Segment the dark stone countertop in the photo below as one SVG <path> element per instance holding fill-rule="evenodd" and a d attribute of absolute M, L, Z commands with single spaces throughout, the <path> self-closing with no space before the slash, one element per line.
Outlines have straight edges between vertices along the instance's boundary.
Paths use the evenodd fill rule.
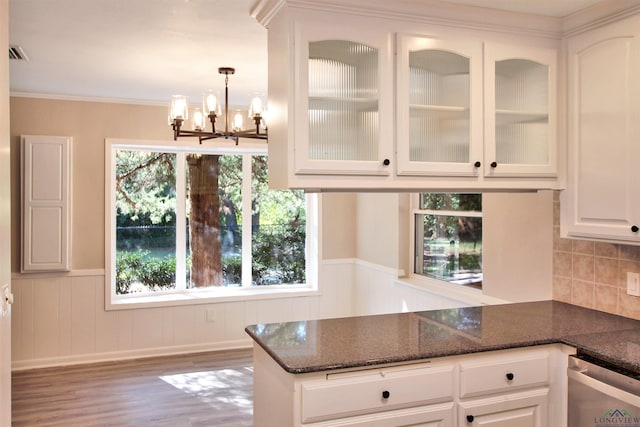
<path fill-rule="evenodd" d="M 439 357 L 546 344 L 561 343 L 576 347 L 580 352 L 640 374 L 640 321 L 555 301 L 536 302 L 470 307 L 418 312 L 252 325 L 244 329 L 285 371 L 295 374 L 420 360 Z"/>

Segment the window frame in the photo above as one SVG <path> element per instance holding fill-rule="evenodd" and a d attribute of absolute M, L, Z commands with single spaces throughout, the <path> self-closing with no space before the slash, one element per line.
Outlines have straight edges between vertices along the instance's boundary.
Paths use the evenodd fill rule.
<path fill-rule="evenodd" d="M 459 213 L 465 213 L 464 217 L 469 211 L 442 211 L 426 209 L 422 209 L 420 205 L 420 194 L 425 193 L 429 193 L 429 191 L 425 191 L 420 193 L 411 193 L 410 198 L 409 221 L 409 235 L 408 242 L 410 246 L 409 250 L 410 258 L 410 267 L 409 280 L 419 286 L 424 287 L 435 292 L 442 293 L 453 297 L 458 296 L 464 299 L 468 298 L 475 299 L 482 297 L 483 293 L 482 289 L 478 289 L 473 287 L 452 283 L 432 276 L 416 273 L 416 264 L 418 255 L 416 252 L 416 214 L 427 214 L 448 215 L 463 216 Z M 475 214 L 471 216 L 484 217 L 481 211 L 478 216 Z M 454 193 L 450 191 L 446 193 Z"/>
<path fill-rule="evenodd" d="M 265 299 L 306 296 L 319 294 L 319 282 L 318 278 L 320 223 L 318 214 L 321 208 L 320 198 L 313 194 L 307 194 L 306 219 L 305 269 L 306 283 L 300 284 L 224 287 L 162 291 L 151 294 L 135 295 L 117 295 L 115 290 L 116 226 L 116 200 L 115 183 L 116 169 L 115 154 L 117 150 L 130 150 L 157 151 L 177 153 L 194 153 L 232 155 L 267 155 L 267 148 L 264 142 L 242 140 L 237 146 L 233 140 L 223 139 L 208 141 L 204 144 L 198 143 L 197 139 L 181 140 L 179 144 L 174 141 L 164 141 L 108 138 L 105 141 L 105 310 L 200 304 L 228 301 L 242 301 L 254 299 Z M 251 233 L 243 233 L 243 244 L 250 243 Z M 243 261 L 243 277 L 246 269 L 250 276 L 251 266 L 245 266 Z M 243 186 L 251 185 L 250 180 L 243 180 Z M 245 226 L 251 227 L 251 222 Z"/>

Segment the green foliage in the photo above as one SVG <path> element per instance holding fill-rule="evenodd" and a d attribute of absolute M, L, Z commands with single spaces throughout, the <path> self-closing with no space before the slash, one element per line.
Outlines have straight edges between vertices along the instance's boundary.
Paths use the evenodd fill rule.
<path fill-rule="evenodd" d="M 127 252 L 122 252 L 118 251 L 116 259 L 116 294 L 125 294 L 130 292 L 131 286 L 137 278 L 136 272 L 140 270 L 144 261 L 143 258 L 149 251 Z"/>
<path fill-rule="evenodd" d="M 176 155 L 171 153 L 162 153 L 145 151 L 125 150 L 119 150 L 116 154 L 116 206 L 119 225 L 140 225 L 175 224 L 175 169 Z"/>
<path fill-rule="evenodd" d="M 293 221 L 275 232 L 266 232 L 262 231 L 253 235 L 253 255 L 252 278 L 256 285 L 283 284 L 289 284 L 304 283 L 305 277 L 305 223 L 297 221 Z"/>
<path fill-rule="evenodd" d="M 232 285 L 241 283 L 242 262 L 242 258 L 240 254 L 235 255 L 224 256 L 222 260 L 223 268 L 223 276 L 225 285 Z"/>
<path fill-rule="evenodd" d="M 169 255 L 161 259 L 152 258 L 143 263 L 142 268 L 138 271 L 138 276 L 142 284 L 146 286 L 149 289 L 158 290 L 156 289 L 165 290 L 175 287 L 175 277 L 176 263 L 175 256 Z"/>
<path fill-rule="evenodd" d="M 423 209 L 438 210 L 461 211 L 482 211 L 482 195 L 480 194 L 443 193 L 421 193 L 421 202 L 420 204 Z"/>
<path fill-rule="evenodd" d="M 116 294 L 123 294 L 132 293 L 132 285 L 140 283 L 146 286 L 148 290 L 169 289 L 175 287 L 175 277 L 176 261 L 174 256 L 168 255 L 161 259 L 149 257 L 149 251 L 125 252 L 118 251 L 116 259 Z"/>

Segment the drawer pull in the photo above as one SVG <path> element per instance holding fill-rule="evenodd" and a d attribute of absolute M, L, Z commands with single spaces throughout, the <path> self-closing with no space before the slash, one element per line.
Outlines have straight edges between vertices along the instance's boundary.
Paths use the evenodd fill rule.
<path fill-rule="evenodd" d="M 474 416 L 472 415 L 468 415 L 467 414 L 466 419 L 468 423 L 472 423 L 474 420 Z"/>
<path fill-rule="evenodd" d="M 382 392 L 382 398 L 384 399 L 388 399 L 390 396 L 390 392 L 386 390 Z"/>
<path fill-rule="evenodd" d="M 507 380 L 512 381 L 514 378 L 514 374 L 512 373 L 507 373 L 506 376 Z"/>

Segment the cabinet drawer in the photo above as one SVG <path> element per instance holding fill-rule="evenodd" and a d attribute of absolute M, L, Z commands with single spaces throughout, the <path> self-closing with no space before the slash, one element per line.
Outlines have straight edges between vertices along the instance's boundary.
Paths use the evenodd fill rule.
<path fill-rule="evenodd" d="M 326 380 L 304 382 L 301 386 L 301 417 L 303 423 L 389 410 L 448 401 L 453 399 L 453 366 L 449 366 L 410 368 L 394 368 L 343 374 L 328 375 Z"/>
<path fill-rule="evenodd" d="M 483 394 L 487 394 L 538 386 L 545 385 L 549 382 L 549 353 L 543 351 L 515 356 L 489 356 L 460 363 L 460 397 L 464 398 Z"/>

